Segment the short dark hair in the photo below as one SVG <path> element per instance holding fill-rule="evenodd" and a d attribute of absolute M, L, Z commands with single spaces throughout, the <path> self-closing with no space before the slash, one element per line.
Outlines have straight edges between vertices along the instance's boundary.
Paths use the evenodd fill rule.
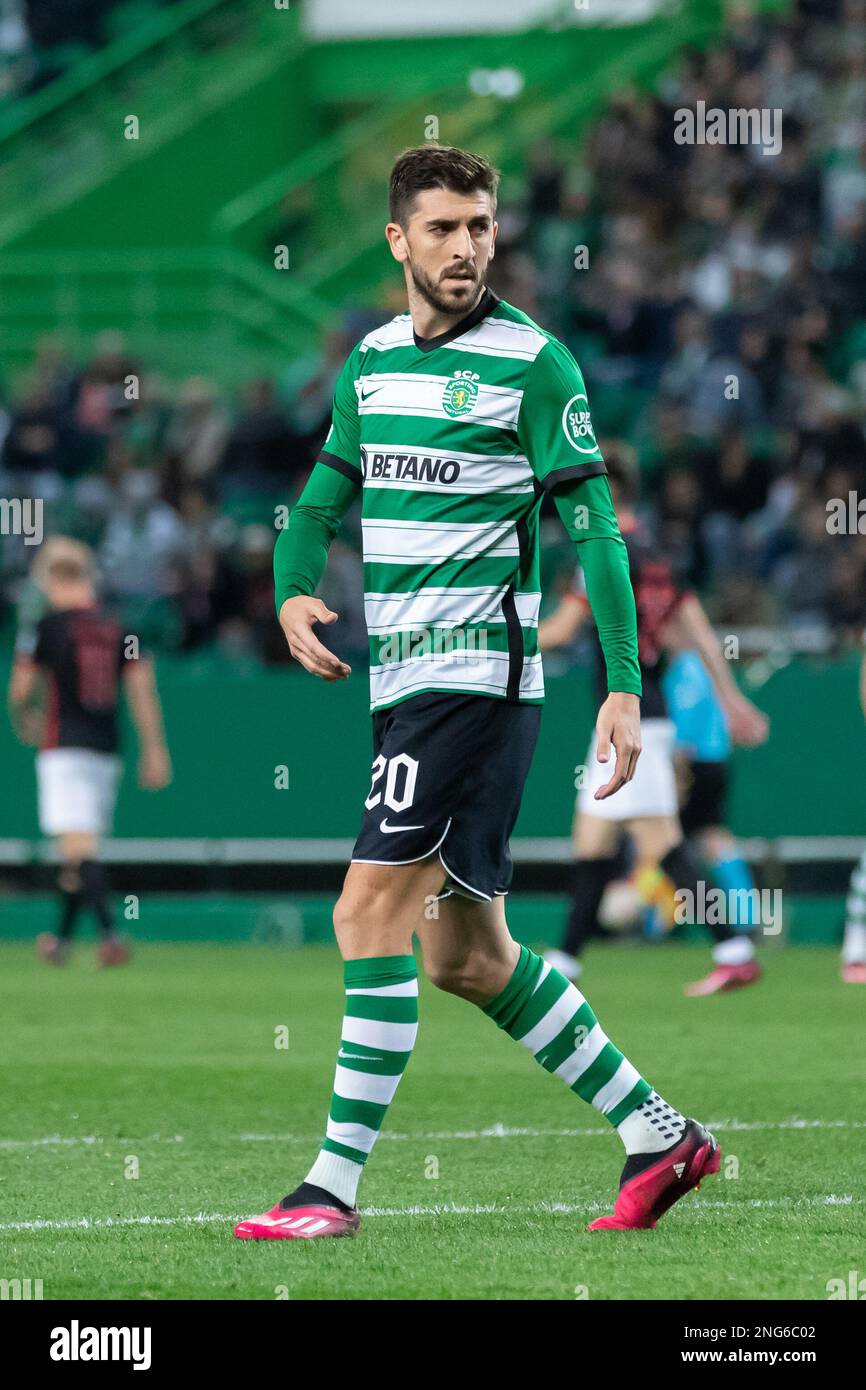
<path fill-rule="evenodd" d="M 479 189 L 488 192 L 495 212 L 500 172 L 481 157 L 458 148 L 429 143 L 405 150 L 398 157 L 391 171 L 389 187 L 389 204 L 390 220 L 404 227 L 413 209 L 416 193 L 429 188 L 441 188 L 468 194 Z"/>

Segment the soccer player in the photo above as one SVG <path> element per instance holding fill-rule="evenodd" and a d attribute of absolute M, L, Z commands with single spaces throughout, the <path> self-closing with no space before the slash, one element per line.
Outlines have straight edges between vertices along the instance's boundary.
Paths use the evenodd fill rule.
<path fill-rule="evenodd" d="M 570 891 L 571 905 L 562 948 L 547 958 L 573 980 L 581 974 L 580 954 L 593 930 L 614 855 L 623 832 L 629 832 L 639 860 L 634 880 L 673 911 L 675 891 L 690 890 L 696 903 L 700 872 L 686 845 L 679 817 L 673 756 L 675 733 L 662 688 L 666 643 L 697 650 L 713 682 L 734 740 L 750 746 L 765 741 L 768 730 L 767 718 L 739 692 L 698 598 L 676 586 L 668 562 L 654 551 L 634 511 L 638 487 L 636 469 L 624 453 L 608 456 L 607 465 L 617 516 L 627 549 L 637 611 L 639 660 L 643 687 L 642 758 L 635 776 L 616 799 L 600 800 L 597 795 L 604 777 L 598 762 L 598 735 L 592 737 L 584 781 L 578 793 L 573 830 L 575 861 Z M 714 939 L 714 967 L 708 976 L 687 986 L 688 995 L 706 995 L 755 983 L 760 977 L 751 935 L 726 922 L 707 924 Z M 539 629 L 539 644 L 543 651 L 571 641 L 590 614 L 592 599 L 583 593 L 584 579 L 578 578 L 573 589 Z M 605 681 L 602 648 L 596 643 L 597 683 Z"/>
<path fill-rule="evenodd" d="M 538 520 L 541 495 L 551 493 L 581 556 L 607 662 L 608 690 L 597 721 L 600 758 L 617 760 L 598 796 L 611 798 L 632 779 L 639 752 L 639 676 L 633 594 L 580 371 L 564 346 L 484 284 L 495 245 L 497 172 L 481 157 L 456 149 L 426 144 L 401 154 L 391 171 L 388 243 L 405 276 L 409 310 L 366 336 L 351 353 L 337 382 L 331 432 L 275 549 L 276 605 L 291 652 L 305 669 L 328 683 L 348 678 L 351 670 L 316 635 L 339 616 L 313 596 L 342 515 L 361 494 L 374 754 L 372 782 L 333 924 L 344 961 L 345 1013 L 324 1143 L 302 1182 L 272 1209 L 235 1226 L 239 1239 L 316 1238 L 353 1234 L 359 1224 L 356 1196 L 359 1180 L 412 1051 L 417 1031 L 418 977 L 412 942 L 418 936 L 428 977 L 439 987 L 475 1005 L 616 1128 L 627 1152 L 613 1214 L 593 1222 L 591 1229 L 652 1227 L 666 1210 L 720 1164 L 715 1137 L 660 1097 L 610 1040 L 576 986 L 509 934 L 503 902 L 513 875 L 508 845 L 536 741 L 544 689 L 537 635 L 539 592 Z M 588 524 L 574 527 L 576 506 Z"/>
<path fill-rule="evenodd" d="M 41 744 L 36 761 L 40 830 L 58 841 L 60 867 L 58 876 L 59 916 L 57 931 L 39 935 L 36 946 L 45 961 L 59 965 L 66 961 L 80 910 L 87 906 L 96 917 L 100 935 L 98 959 L 101 966 L 123 965 L 129 958 L 129 948 L 114 929 L 104 867 L 99 858 L 99 838 L 109 832 L 122 765 L 118 753 L 118 711 L 120 686 L 124 687 L 139 740 L 141 787 L 157 790 L 170 783 L 171 769 L 151 660 L 138 654 L 136 641 L 125 635 L 118 622 L 99 607 L 95 588 L 93 558 L 87 547 L 68 538 L 51 538 L 34 564 L 34 579 L 46 595 L 50 611 L 38 621 L 34 642 L 19 644 L 11 676 L 8 703 L 13 726 L 23 742 Z"/>
<path fill-rule="evenodd" d="M 866 984 L 866 851 L 852 872 L 846 906 L 846 919 L 841 961 L 841 977 L 843 982 Z M 866 652 L 860 668 L 859 693 L 861 708 L 866 718 Z"/>
<path fill-rule="evenodd" d="M 680 786 L 680 820 L 684 836 L 693 841 L 702 860 L 709 866 L 714 883 L 743 906 L 738 925 L 752 927 L 758 922 L 754 896 L 755 884 L 750 868 L 738 850 L 735 839 L 726 823 L 726 804 L 732 742 L 724 709 L 698 651 L 683 649 L 672 653 L 662 680 L 662 689 L 675 730 L 675 758 Z"/>

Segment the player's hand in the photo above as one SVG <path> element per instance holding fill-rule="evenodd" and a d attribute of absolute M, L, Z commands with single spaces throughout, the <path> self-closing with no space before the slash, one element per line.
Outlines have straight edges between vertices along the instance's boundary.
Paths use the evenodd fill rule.
<path fill-rule="evenodd" d="M 142 749 L 139 764 L 139 785 L 145 790 L 159 790 L 169 785 L 172 779 L 172 767 L 169 753 L 165 745 L 155 745 Z"/>
<path fill-rule="evenodd" d="M 594 799 L 601 800 L 612 795 L 633 778 L 641 749 L 639 696 L 627 693 L 610 693 L 599 711 L 596 727 L 598 742 L 597 758 L 600 763 L 608 763 L 612 744 L 616 755 L 613 775 L 608 783 L 595 792 Z"/>
<path fill-rule="evenodd" d="M 743 696 L 738 695 L 724 702 L 724 712 L 726 716 L 731 737 L 735 744 L 748 747 L 758 746 L 766 742 L 769 735 L 769 720 L 765 714 Z"/>
<path fill-rule="evenodd" d="M 310 596 L 295 596 L 285 600 L 280 610 L 279 619 L 292 655 L 307 671 L 328 682 L 347 679 L 352 669 L 328 650 L 314 634 L 313 627 L 316 623 L 330 624 L 338 620 L 338 614 L 328 609 L 321 599 Z"/>

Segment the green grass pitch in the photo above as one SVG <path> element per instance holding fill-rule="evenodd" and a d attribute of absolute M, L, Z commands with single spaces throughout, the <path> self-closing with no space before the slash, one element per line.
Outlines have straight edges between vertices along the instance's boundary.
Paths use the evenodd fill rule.
<path fill-rule="evenodd" d="M 331 946 L 141 945 L 130 968 L 98 972 L 84 940 L 68 969 L 47 969 L 27 945 L 3 945 L 0 989 L 6 1081 L 0 1136 L 0 1278 L 42 1279 L 44 1298 L 181 1299 L 564 1299 L 827 1298 L 827 1280 L 866 1274 L 866 1106 L 863 990 L 839 983 L 837 956 L 827 949 L 766 950 L 767 980 L 757 988 L 708 1000 L 686 1000 L 680 986 L 707 967 L 708 952 L 691 946 L 598 947 L 582 985 L 607 1032 L 662 1093 L 686 1112 L 719 1125 L 723 1170 L 668 1214 L 655 1232 L 587 1234 L 585 1222 L 612 1204 L 622 1149 L 606 1123 L 472 1007 L 422 982 L 419 1042 L 361 1186 L 362 1229 L 356 1240 L 242 1243 L 233 1240 L 232 1221 L 268 1208 L 302 1177 L 318 1146 L 331 1086 L 342 1001 L 339 959 Z"/>

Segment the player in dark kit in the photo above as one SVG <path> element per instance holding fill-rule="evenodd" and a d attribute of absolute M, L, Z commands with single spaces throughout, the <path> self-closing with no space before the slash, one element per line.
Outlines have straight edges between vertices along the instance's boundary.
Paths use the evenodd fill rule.
<path fill-rule="evenodd" d="M 58 879 L 60 910 L 57 932 L 40 934 L 36 944 L 44 960 L 61 965 L 67 957 L 77 918 L 83 906 L 95 914 L 100 931 L 99 962 L 105 966 L 126 963 L 130 949 L 114 932 L 103 863 L 99 860 L 99 840 L 110 829 L 122 763 L 118 754 L 118 717 L 120 690 L 124 688 L 140 742 L 140 785 L 156 790 L 170 783 L 171 768 L 151 661 L 138 653 L 137 640 L 124 633 L 117 621 L 99 607 L 94 586 L 92 556 L 85 546 L 62 537 L 47 541 L 34 566 L 33 577 L 46 594 L 50 610 L 38 623 L 33 641 L 19 641 L 9 691 L 9 707 L 14 729 L 24 743 L 38 743 L 37 774 L 40 830 L 58 841 L 60 868 Z"/>
<path fill-rule="evenodd" d="M 656 551 L 634 514 L 638 475 L 626 456 L 609 451 L 606 460 L 618 519 L 628 552 L 638 620 L 638 653 L 643 690 L 642 709 L 643 751 L 635 777 L 611 800 L 596 799 L 606 771 L 598 760 L 597 739 L 593 739 L 586 761 L 585 778 L 578 794 L 573 834 L 576 858 L 571 883 L 571 906 L 562 950 L 548 953 L 548 959 L 572 980 L 581 974 L 579 956 L 592 932 L 622 833 L 628 831 L 637 853 L 636 886 L 646 898 L 673 913 L 676 892 L 690 892 L 693 905 L 699 901 L 699 870 L 685 842 L 679 815 L 674 760 L 675 728 L 668 711 L 662 686 L 666 646 L 671 642 L 698 652 L 714 685 L 734 741 L 751 747 L 765 741 L 769 731 L 767 718 L 738 691 L 699 600 L 676 584 L 668 561 Z M 689 995 L 707 995 L 755 983 L 760 976 L 750 932 L 742 930 L 742 920 L 713 922 L 706 923 L 714 939 L 712 973 L 686 988 Z M 591 611 L 576 581 L 575 588 L 539 627 L 539 646 L 544 651 L 571 641 Z M 596 677 L 602 680 L 602 653 L 596 642 Z"/>

